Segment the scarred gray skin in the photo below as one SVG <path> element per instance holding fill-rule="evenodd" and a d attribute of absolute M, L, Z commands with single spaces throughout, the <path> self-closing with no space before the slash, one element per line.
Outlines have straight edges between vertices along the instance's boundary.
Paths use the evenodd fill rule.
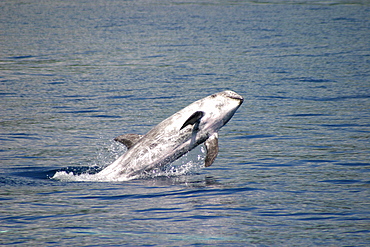
<path fill-rule="evenodd" d="M 164 166 L 174 161 L 200 144 L 204 142 L 207 150 L 207 156 L 205 162 L 205 166 L 210 166 L 216 157 L 218 152 L 218 131 L 222 127 L 230 120 L 243 101 L 243 97 L 232 91 L 224 91 L 212 95 L 197 101 L 164 120 L 152 129 L 145 136 L 133 135 L 124 135 L 116 139 L 128 146 L 128 151 L 121 156 L 113 163 L 100 172 L 95 175 L 98 177 L 111 180 L 123 180 L 148 174 L 157 168 Z"/>

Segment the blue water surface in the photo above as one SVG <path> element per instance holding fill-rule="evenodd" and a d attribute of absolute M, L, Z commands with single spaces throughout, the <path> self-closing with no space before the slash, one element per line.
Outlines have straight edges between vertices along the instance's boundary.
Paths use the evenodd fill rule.
<path fill-rule="evenodd" d="M 370 3 L 361 0 L 289 1 L 278 0 L 252 1 L 140 0 L 136 1 L 6 0 L 0 3 L 0 100 L 1 104 L 0 119 L 0 244 L 16 246 L 309 246 L 370 246 Z M 226 89 L 234 90 L 245 98 L 244 103 L 227 125 L 219 133 L 220 153 L 212 167 L 204 168 L 197 158 L 204 156 L 200 147 L 178 162 L 193 165 L 187 172 L 124 182 L 83 182 L 49 179 L 58 171 L 62 170 L 73 174 L 94 172 L 111 163 L 126 150 L 112 140 L 117 136 L 126 133 L 144 134 L 162 120 L 196 100 Z"/>

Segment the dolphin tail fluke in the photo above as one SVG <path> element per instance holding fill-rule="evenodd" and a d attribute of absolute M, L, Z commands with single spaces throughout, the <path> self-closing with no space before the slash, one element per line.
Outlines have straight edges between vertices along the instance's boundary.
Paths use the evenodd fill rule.
<path fill-rule="evenodd" d="M 123 144 L 129 149 L 137 143 L 143 136 L 144 135 L 132 134 L 125 134 L 120 136 L 119 136 L 114 139 L 114 140 L 119 142 Z"/>
<path fill-rule="evenodd" d="M 207 149 L 207 154 L 205 160 L 205 167 L 208 167 L 212 165 L 218 154 L 219 147 L 218 146 L 218 134 L 217 132 L 215 133 L 209 137 L 205 143 L 206 151 Z"/>

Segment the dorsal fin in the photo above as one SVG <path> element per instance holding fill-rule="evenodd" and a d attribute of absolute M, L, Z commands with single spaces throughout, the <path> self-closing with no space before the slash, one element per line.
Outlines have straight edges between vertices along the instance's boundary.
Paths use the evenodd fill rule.
<path fill-rule="evenodd" d="M 218 134 L 217 132 L 212 135 L 206 140 L 205 145 L 207 152 L 205 160 L 205 167 L 208 167 L 212 165 L 218 154 L 219 147 L 218 146 Z"/>
<path fill-rule="evenodd" d="M 204 115 L 205 113 L 202 111 L 197 111 L 195 112 L 188 118 L 180 129 L 180 130 L 184 128 L 188 125 L 192 125 L 200 121 L 200 120 Z"/>
<path fill-rule="evenodd" d="M 143 136 L 144 135 L 132 134 L 125 134 L 120 136 L 119 136 L 114 139 L 114 140 L 119 142 L 123 144 L 129 149 L 139 141 Z"/>

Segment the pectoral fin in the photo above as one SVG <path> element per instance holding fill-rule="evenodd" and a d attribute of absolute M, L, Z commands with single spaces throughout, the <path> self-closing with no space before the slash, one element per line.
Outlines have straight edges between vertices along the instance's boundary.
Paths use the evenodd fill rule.
<path fill-rule="evenodd" d="M 114 140 L 119 142 L 123 144 L 129 149 L 139 141 L 143 136 L 144 135 L 132 134 L 124 134 L 126 135 L 122 135 L 115 138 Z"/>
<path fill-rule="evenodd" d="M 192 125 L 198 122 L 198 124 L 200 120 L 204 115 L 205 113 L 202 111 L 197 111 L 195 112 L 188 118 L 180 129 L 180 130 L 184 128 L 188 125 Z"/>
<path fill-rule="evenodd" d="M 207 167 L 211 166 L 218 154 L 219 147 L 218 146 L 218 134 L 217 132 L 215 133 L 209 137 L 205 143 L 205 145 L 207 153 L 205 160 L 205 167 Z"/>

